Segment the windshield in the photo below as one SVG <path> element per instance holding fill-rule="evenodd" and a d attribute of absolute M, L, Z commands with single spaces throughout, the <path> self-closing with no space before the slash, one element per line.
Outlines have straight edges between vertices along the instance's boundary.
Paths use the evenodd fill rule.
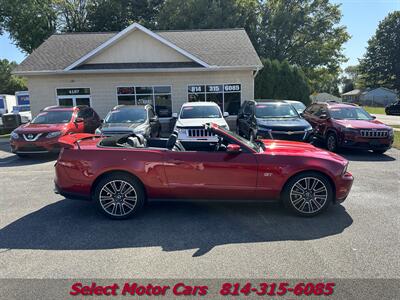
<path fill-rule="evenodd" d="M 104 121 L 106 123 L 142 123 L 146 121 L 147 117 L 147 113 L 145 109 L 142 109 L 139 108 L 135 109 L 124 109 L 111 111 L 106 117 Z"/>
<path fill-rule="evenodd" d="M 302 112 L 304 111 L 306 107 L 303 103 L 299 102 L 292 102 L 294 103 L 290 103 L 298 112 Z"/>
<path fill-rule="evenodd" d="M 260 150 L 261 146 L 259 144 L 255 143 L 252 142 L 242 137 L 231 131 L 228 131 L 220 126 L 218 126 L 219 130 L 223 131 L 224 132 L 229 136 L 233 136 L 234 138 L 238 140 L 242 143 L 246 145 L 248 147 L 256 151 L 256 152 L 260 152 Z"/>
<path fill-rule="evenodd" d="M 219 108 L 215 106 L 184 106 L 181 111 L 180 118 L 181 119 L 204 118 L 222 118 L 221 113 Z"/>
<path fill-rule="evenodd" d="M 363 109 L 359 107 L 340 107 L 336 108 L 332 108 L 329 110 L 331 118 L 341 120 L 371 120 L 373 119 L 370 114 Z"/>
<path fill-rule="evenodd" d="M 71 121 L 73 111 L 49 111 L 45 112 L 42 112 L 31 121 L 32 124 L 56 124 L 67 123 Z"/>
<path fill-rule="evenodd" d="M 292 105 L 288 104 L 276 103 L 262 103 L 264 104 L 260 104 L 256 105 L 256 117 L 259 118 L 297 118 L 300 116 L 299 115 Z"/>

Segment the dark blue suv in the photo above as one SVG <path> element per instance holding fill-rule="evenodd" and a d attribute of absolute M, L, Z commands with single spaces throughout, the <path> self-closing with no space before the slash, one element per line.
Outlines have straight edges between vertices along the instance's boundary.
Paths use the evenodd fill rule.
<path fill-rule="evenodd" d="M 286 103 L 282 101 L 266 100 L 251 100 L 244 102 L 238 113 L 236 130 L 238 134 L 250 140 L 261 139 L 275 139 L 297 141 L 307 142 L 311 139 L 313 131 L 312 127 L 306 120 L 302 118 L 294 107 L 290 103 Z"/>

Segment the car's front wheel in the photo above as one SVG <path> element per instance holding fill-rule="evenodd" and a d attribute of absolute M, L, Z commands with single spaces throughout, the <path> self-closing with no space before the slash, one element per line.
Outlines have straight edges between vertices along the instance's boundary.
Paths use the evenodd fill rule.
<path fill-rule="evenodd" d="M 114 173 L 106 176 L 99 181 L 95 188 L 94 195 L 94 199 L 99 210 L 108 217 L 114 219 L 124 219 L 129 218 L 136 214 L 144 205 L 146 197 L 144 189 L 141 183 L 136 179 L 124 173 Z"/>
<path fill-rule="evenodd" d="M 304 216 L 314 216 L 326 210 L 333 200 L 334 194 L 332 185 L 324 175 L 314 172 L 306 172 L 295 176 L 288 181 L 283 191 L 283 202 L 286 207 L 297 215 Z"/>
<path fill-rule="evenodd" d="M 328 150 L 332 152 L 337 152 L 339 150 L 337 137 L 336 134 L 332 133 L 329 133 L 327 136 L 326 141 L 326 145 Z"/>

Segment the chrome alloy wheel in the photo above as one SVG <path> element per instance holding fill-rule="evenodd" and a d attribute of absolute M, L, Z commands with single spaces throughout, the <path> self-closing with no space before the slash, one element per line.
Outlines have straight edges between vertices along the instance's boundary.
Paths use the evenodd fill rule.
<path fill-rule="evenodd" d="M 124 216 L 128 214 L 135 208 L 137 201 L 137 194 L 134 188 L 131 184 L 126 181 L 122 180 L 113 180 L 104 185 L 101 190 L 99 198 L 100 204 L 104 211 L 113 216 L 120 217 Z"/>
<path fill-rule="evenodd" d="M 297 181 L 292 187 L 290 191 L 290 200 L 292 204 L 295 209 L 302 213 L 309 214 L 317 212 L 323 208 L 328 198 L 328 190 L 326 186 L 322 181 L 317 178 L 313 177 L 306 177 Z"/>

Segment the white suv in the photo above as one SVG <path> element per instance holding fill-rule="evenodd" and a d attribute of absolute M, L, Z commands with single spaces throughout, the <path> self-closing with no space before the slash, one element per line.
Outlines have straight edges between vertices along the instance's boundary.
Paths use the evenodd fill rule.
<path fill-rule="evenodd" d="M 217 138 L 204 128 L 205 123 L 214 123 L 228 130 L 230 129 L 224 117 L 230 116 L 226 111 L 223 115 L 217 103 L 212 102 L 189 102 L 182 105 L 179 116 L 174 112 L 173 117 L 178 118 L 175 125 L 174 131 L 178 132 L 178 139 L 182 141 L 211 142 L 218 142 Z"/>

